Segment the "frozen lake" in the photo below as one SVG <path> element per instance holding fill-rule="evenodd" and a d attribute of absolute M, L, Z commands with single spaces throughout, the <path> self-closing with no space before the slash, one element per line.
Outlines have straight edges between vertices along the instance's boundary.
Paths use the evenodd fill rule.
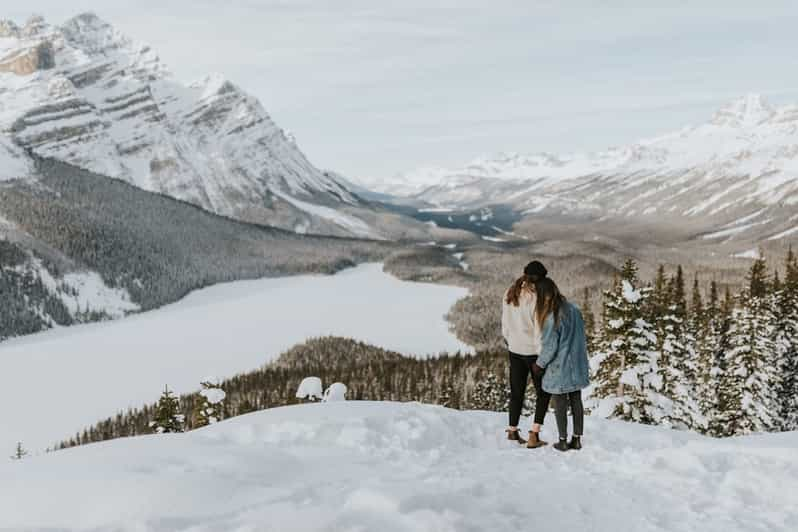
<path fill-rule="evenodd" d="M 311 337 L 327 335 L 347 336 L 406 354 L 422 356 L 448 351 L 473 351 L 450 334 L 444 316 L 455 302 L 468 293 L 462 288 L 401 281 L 383 272 L 380 264 L 367 264 L 330 276 L 302 276 L 227 283 L 194 292 L 175 304 L 120 320 L 59 329 L 0 343 L 0 403 L 8 406 L 0 419 L 0 451 L 10 454 L 18 440 L 32 450 L 40 450 L 101 419 L 129 407 L 156 401 L 165 384 L 180 394 L 197 389 L 202 378 L 208 375 L 223 377 L 254 369 L 275 358 L 284 350 Z"/>

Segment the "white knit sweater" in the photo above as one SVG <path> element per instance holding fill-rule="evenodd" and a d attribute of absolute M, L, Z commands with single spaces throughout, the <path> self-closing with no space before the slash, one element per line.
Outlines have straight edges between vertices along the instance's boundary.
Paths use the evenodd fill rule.
<path fill-rule="evenodd" d="M 541 332 L 535 317 L 536 294 L 525 289 L 521 294 L 517 307 L 506 302 L 507 291 L 502 299 L 502 333 L 508 344 L 509 350 L 513 353 L 521 355 L 539 355 L 541 348 Z"/>

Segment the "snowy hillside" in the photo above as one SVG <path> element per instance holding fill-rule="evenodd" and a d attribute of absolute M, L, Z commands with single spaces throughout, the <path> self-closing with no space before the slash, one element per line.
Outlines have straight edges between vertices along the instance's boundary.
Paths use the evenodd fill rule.
<path fill-rule="evenodd" d="M 42 450 L 101 418 L 156 399 L 166 383 L 178 393 L 193 391 L 205 375 L 232 376 L 261 366 L 292 346 L 313 337 L 336 335 L 357 339 L 406 354 L 419 355 L 472 350 L 453 336 L 444 317 L 454 303 L 468 292 L 462 288 L 401 281 L 383 272 L 380 265 L 368 264 L 330 276 L 306 276 L 225 283 L 195 292 L 173 305 L 114 321 L 57 329 L 0 343 L 0 375 L 15 375 L 0 388 L 0 403 L 9 403 L 35 387 L 35 397 L 0 417 L 0 449 L 9 448 L 20 439 L 32 450 Z M 378 313 L 374 313 L 374 301 L 392 301 Z"/>
<path fill-rule="evenodd" d="M 585 449 L 561 454 L 549 447 L 532 451 L 511 444 L 504 439 L 505 414 L 457 411 L 421 404 L 346 402 L 277 408 L 243 416 L 185 434 L 155 435 L 106 442 L 0 464 L 0 530 L 84 530 L 193 531 L 266 530 L 473 531 L 506 530 L 724 532 L 787 532 L 798 528 L 798 472 L 795 456 L 798 434 L 792 433 L 720 440 L 639 425 L 587 418 Z M 554 436 L 547 424 L 543 438 Z"/>
<path fill-rule="evenodd" d="M 210 211 L 240 219 L 305 231 L 373 237 L 379 234 L 341 208 L 357 206 L 360 201 L 332 177 L 314 167 L 288 135 L 274 123 L 258 101 L 218 74 L 187 85 L 177 82 L 153 49 L 126 36 L 92 14 L 82 14 L 56 27 L 35 16 L 21 27 L 9 21 L 0 21 L 0 164 L 12 160 L 13 165 L 2 164 L 0 179 L 25 175 L 30 168 L 20 156 L 23 148 L 43 157 L 56 158 L 103 175 L 120 178 L 147 190 L 159 192 L 200 205 Z"/>
<path fill-rule="evenodd" d="M 753 231 L 763 238 L 782 238 L 798 230 L 798 220 L 789 217 L 798 207 L 798 104 L 773 109 L 761 96 L 749 95 L 723 107 L 706 123 L 626 146 L 595 153 L 560 155 L 544 153 L 531 155 L 505 154 L 476 160 L 461 168 L 450 169 L 434 168 L 421 169 L 371 186 L 379 191 L 414 197 L 443 206 L 477 206 L 492 203 L 508 203 L 527 213 L 548 212 L 592 212 L 599 216 L 646 217 L 677 221 L 684 216 L 701 228 L 701 221 L 712 220 L 730 231 L 726 234 L 708 235 L 709 239 L 719 239 Z"/>

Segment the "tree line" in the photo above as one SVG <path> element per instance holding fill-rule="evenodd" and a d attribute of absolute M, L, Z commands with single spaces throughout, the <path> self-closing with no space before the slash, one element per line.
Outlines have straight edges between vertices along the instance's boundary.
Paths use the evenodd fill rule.
<path fill-rule="evenodd" d="M 593 378 L 591 406 L 599 415 L 696 431 L 719 437 L 769 431 L 798 430 L 798 261 L 791 248 L 782 267 L 770 272 L 765 257 L 752 262 L 744 287 L 733 293 L 727 288 L 722 295 L 713 280 L 704 292 L 698 279 L 693 280 L 689 300 L 682 268 L 669 276 L 661 266 L 653 282 L 641 283 L 634 260 L 624 264 L 611 289 L 604 292 L 602 324 L 591 338 Z"/>
<path fill-rule="evenodd" d="M 492 391 L 486 384 L 507 372 L 507 354 L 500 351 L 487 351 L 472 355 L 457 353 L 422 359 L 407 356 L 347 338 L 325 337 L 310 340 L 292 348 L 262 368 L 223 380 L 217 385 L 226 394 L 218 413 L 219 420 L 265 409 L 301 403 L 295 396 L 298 384 L 307 376 L 317 376 L 325 382 L 342 382 L 348 387 L 347 400 L 414 401 L 437 404 L 459 409 L 496 409 L 488 399 Z M 164 427 L 173 414 L 163 415 L 157 402 L 117 414 L 79 432 L 54 446 L 58 449 L 117 438 L 157 432 L 157 427 Z M 191 430 L 204 424 L 197 414 L 205 403 L 200 392 L 175 396 L 175 413 L 181 416 L 183 430 Z"/>

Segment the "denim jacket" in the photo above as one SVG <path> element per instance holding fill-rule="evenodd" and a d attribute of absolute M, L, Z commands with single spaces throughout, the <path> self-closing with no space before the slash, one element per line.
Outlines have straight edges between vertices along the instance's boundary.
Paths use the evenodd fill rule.
<path fill-rule="evenodd" d="M 555 327 L 554 315 L 549 315 L 544 322 L 542 330 L 542 349 L 537 361 L 538 366 L 546 369 L 543 379 L 543 388 L 546 392 L 554 394 L 561 394 L 573 392 L 587 387 L 589 383 L 589 366 L 586 341 L 585 327 L 582 315 L 579 309 L 569 302 L 565 302 L 560 309 L 560 321 Z"/>

